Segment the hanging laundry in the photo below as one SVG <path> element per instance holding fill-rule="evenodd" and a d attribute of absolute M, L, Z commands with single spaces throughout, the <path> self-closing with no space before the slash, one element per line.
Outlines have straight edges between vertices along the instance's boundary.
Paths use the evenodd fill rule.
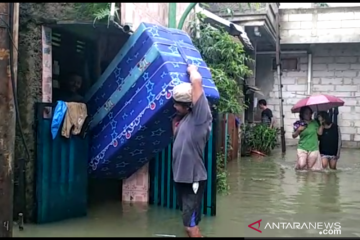
<path fill-rule="evenodd" d="M 67 138 L 71 137 L 70 136 L 70 133 L 74 135 L 78 135 L 81 131 L 85 121 L 88 115 L 87 112 L 87 108 L 85 104 L 84 103 L 68 102 L 66 103 L 65 103 L 67 107 L 67 112 L 66 112 L 62 128 L 61 135 Z"/>
<path fill-rule="evenodd" d="M 67 111 L 67 106 L 65 102 L 63 101 L 57 101 L 57 104 L 55 109 L 53 118 L 51 126 L 51 130 L 52 138 L 55 139 L 57 135 L 62 123 Z"/>

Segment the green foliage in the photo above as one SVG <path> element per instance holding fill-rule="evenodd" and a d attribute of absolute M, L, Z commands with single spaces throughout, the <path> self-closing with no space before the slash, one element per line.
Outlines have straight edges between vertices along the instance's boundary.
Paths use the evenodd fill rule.
<path fill-rule="evenodd" d="M 242 87 L 244 82 L 244 78 L 252 73 L 252 72 L 247 65 L 251 60 L 246 54 L 242 44 L 238 41 L 234 41 L 234 38 L 222 29 L 216 29 L 208 24 L 204 23 L 202 15 L 200 13 L 198 16 L 200 23 L 200 27 L 194 23 L 192 25 L 193 41 L 194 45 L 198 48 L 204 60 L 207 64 L 211 71 L 213 79 L 219 91 L 221 97 L 218 106 L 217 104 L 218 112 L 240 114 L 246 106 L 241 101 L 243 94 Z M 196 37 L 195 33 L 200 33 L 200 38 Z"/>
<path fill-rule="evenodd" d="M 266 125 L 262 124 L 253 125 L 247 124 L 243 124 L 241 127 L 241 145 L 243 155 L 249 155 L 252 150 L 256 150 L 268 155 L 275 147 L 277 143 L 277 138 L 279 130 L 274 128 L 270 128 Z"/>
<path fill-rule="evenodd" d="M 233 150 L 232 141 L 231 137 L 228 133 L 227 136 L 227 148 L 228 154 L 227 152 L 229 158 L 229 152 Z"/>
<path fill-rule="evenodd" d="M 234 15 L 234 11 L 238 10 L 240 11 L 245 8 L 243 7 L 245 6 L 249 9 L 258 9 L 260 7 L 260 3 L 238 3 L 238 9 L 229 8 L 225 8 L 221 10 L 221 12 L 229 15 L 232 16 Z"/>
<path fill-rule="evenodd" d="M 246 54 L 242 44 L 238 41 L 234 41 L 234 38 L 222 29 L 216 29 L 204 22 L 201 13 L 198 16 L 200 24 L 198 26 L 195 21 L 191 26 L 193 41 L 194 44 L 200 52 L 204 60 L 211 71 L 213 80 L 220 94 L 220 98 L 219 102 L 216 106 L 219 112 L 224 113 L 232 113 L 236 114 L 241 113 L 246 106 L 242 101 L 243 93 L 242 87 L 243 87 L 245 77 L 253 73 L 251 72 L 247 65 L 251 60 Z M 217 175 L 217 191 L 220 193 L 227 194 L 229 190 L 227 179 L 228 173 L 225 166 L 225 158 L 224 154 L 218 154 L 216 159 Z M 196 34 L 200 34 L 200 38 L 196 38 Z M 230 143 L 229 150 L 232 147 Z M 229 137 L 227 140 L 230 141 Z"/>
<path fill-rule="evenodd" d="M 326 3 L 314 3 L 316 7 L 321 7 L 319 8 L 324 7 L 328 7 L 330 6 Z"/>
<path fill-rule="evenodd" d="M 249 156 L 251 153 L 251 149 L 250 144 L 251 146 L 250 140 L 251 142 L 253 132 L 252 131 L 252 125 L 250 124 L 242 124 L 241 127 L 241 155 L 244 156 Z"/>
<path fill-rule="evenodd" d="M 254 9 L 259 9 L 261 4 L 262 3 L 238 3 L 233 2 L 229 3 L 212 3 L 213 6 L 215 4 L 218 9 L 220 13 L 220 15 L 228 15 L 233 16 L 235 11 L 244 11 Z M 211 7 L 209 3 L 200 3 L 201 7 L 203 7 L 211 11 Z"/>
<path fill-rule="evenodd" d="M 228 194 L 230 189 L 229 184 L 228 186 L 227 179 L 228 173 L 225 167 L 225 158 L 223 154 L 218 153 L 217 156 L 216 162 L 217 174 L 217 179 L 216 177 L 217 185 L 217 189 L 218 193 L 223 194 Z"/>
<path fill-rule="evenodd" d="M 76 13 L 77 14 L 81 17 L 90 18 L 94 20 L 94 22 L 103 20 L 107 20 L 110 14 L 110 3 L 105 2 L 103 3 L 75 3 L 74 5 L 74 9 Z M 118 12 L 119 8 L 115 7 L 115 11 L 116 17 L 118 17 L 119 19 Z"/>

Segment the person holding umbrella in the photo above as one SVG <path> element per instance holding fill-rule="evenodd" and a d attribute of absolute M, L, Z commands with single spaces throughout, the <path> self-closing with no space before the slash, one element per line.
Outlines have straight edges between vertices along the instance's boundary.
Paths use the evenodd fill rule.
<path fill-rule="evenodd" d="M 294 132 L 291 137 L 295 138 L 300 137 L 298 145 L 297 154 L 298 158 L 296 166 L 296 169 L 307 169 L 318 170 L 322 169 L 321 156 L 320 158 L 319 146 L 318 131 L 320 127 L 319 123 L 311 118 L 314 111 L 326 111 L 330 109 L 335 107 L 339 107 L 344 105 L 344 101 L 336 97 L 328 95 L 314 95 L 309 97 L 308 97 L 301 100 L 293 106 L 292 110 L 291 108 L 292 113 L 298 113 L 299 111 L 300 121 L 294 122 Z"/>
<path fill-rule="evenodd" d="M 338 125 L 332 122 L 328 113 L 324 111 L 318 112 L 318 119 L 321 125 L 318 130 L 319 140 L 319 148 L 321 156 L 323 169 L 324 168 L 330 167 L 330 169 L 336 170 L 337 161 L 340 156 L 340 150 L 342 145 L 340 129 Z"/>

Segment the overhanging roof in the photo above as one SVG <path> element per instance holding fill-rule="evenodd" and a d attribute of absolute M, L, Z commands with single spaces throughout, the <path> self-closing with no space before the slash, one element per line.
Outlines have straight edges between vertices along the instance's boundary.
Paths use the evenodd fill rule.
<path fill-rule="evenodd" d="M 250 50 L 254 50 L 254 48 L 243 27 L 239 25 L 233 23 L 209 11 L 199 7 L 199 12 L 205 16 L 205 22 L 209 23 L 213 26 L 215 27 L 224 28 L 229 34 L 233 36 L 237 36 L 243 44 L 245 48 Z"/>
<path fill-rule="evenodd" d="M 265 96 L 263 92 L 262 93 L 261 89 L 255 86 L 246 84 L 246 94 L 252 93 L 256 93 L 262 96 Z"/>
<path fill-rule="evenodd" d="M 93 40 L 97 39 L 99 35 L 105 34 L 125 37 L 129 37 L 133 32 L 129 29 L 124 30 L 124 26 L 110 22 L 109 24 L 105 23 L 97 22 L 96 23 L 92 22 L 67 21 L 66 21 L 54 21 L 44 25 L 55 29 L 67 31 L 85 38 L 93 39 Z"/>

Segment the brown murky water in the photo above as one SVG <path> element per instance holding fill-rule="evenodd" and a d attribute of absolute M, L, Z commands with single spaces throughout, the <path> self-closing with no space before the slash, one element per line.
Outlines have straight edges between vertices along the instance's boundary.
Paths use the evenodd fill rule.
<path fill-rule="evenodd" d="M 211 237 L 239 237 L 244 236 L 273 237 L 277 236 L 302 237 L 308 236 L 321 237 L 351 237 L 360 236 L 360 232 L 357 222 L 360 217 L 360 192 L 358 182 L 360 182 L 360 151 L 354 150 L 343 150 L 337 171 L 313 172 L 297 172 L 293 170 L 295 155 L 295 148 L 290 148 L 284 158 L 279 154 L 274 153 L 272 157 L 267 159 L 255 159 L 245 158 L 229 163 L 229 174 L 230 195 L 217 197 L 217 217 L 204 217 L 201 225 L 204 235 Z M 180 212 L 159 207 L 135 205 L 123 205 L 119 202 L 109 201 L 102 204 L 98 204 L 90 209 L 88 217 L 43 225 L 26 225 L 24 231 L 20 232 L 15 228 L 14 236 L 21 237 L 141 237 L 149 237 L 161 234 L 184 236 L 181 225 Z M 333 234 L 318 234 L 325 229 L 324 224 L 332 224 L 338 222 L 341 226 L 341 231 Z M 249 229 L 248 225 L 260 219 L 262 220 L 260 229 L 262 233 Z M 271 229 L 266 223 L 279 224 L 279 222 L 284 223 L 287 229 Z M 302 225 L 301 229 L 291 229 L 292 222 L 298 222 Z M 316 229 L 303 226 L 316 223 L 321 223 Z"/>

